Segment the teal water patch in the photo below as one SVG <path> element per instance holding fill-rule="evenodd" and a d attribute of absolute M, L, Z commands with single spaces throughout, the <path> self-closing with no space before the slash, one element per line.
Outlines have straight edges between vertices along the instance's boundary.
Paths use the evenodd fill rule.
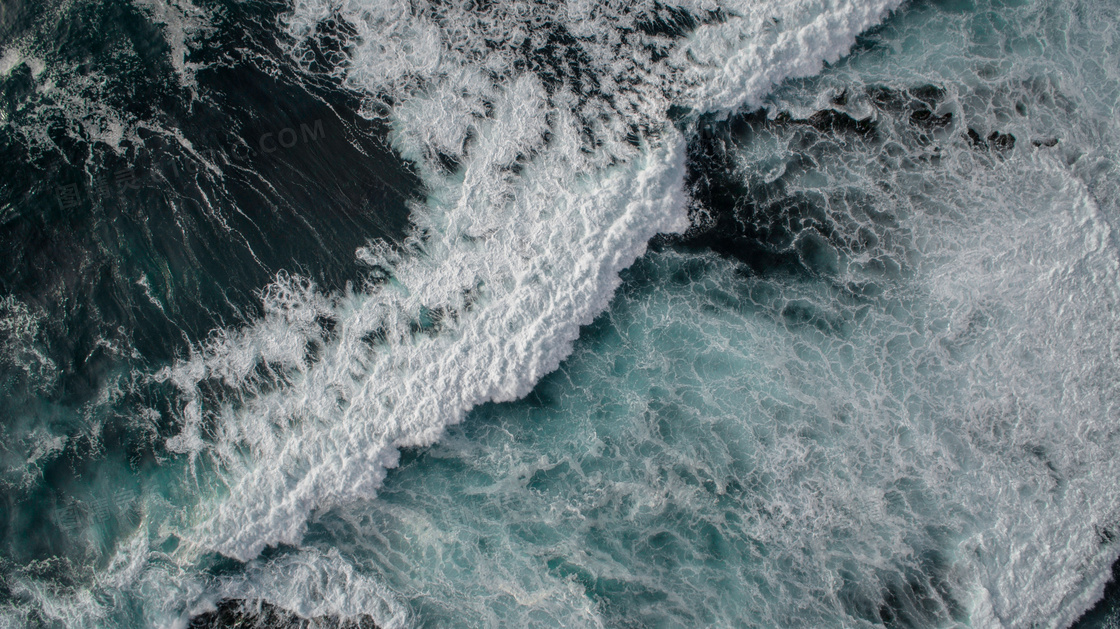
<path fill-rule="evenodd" d="M 574 356 L 521 403 L 482 408 L 438 446 L 403 461 L 374 502 L 327 516 L 314 526 L 309 545 L 341 548 L 344 557 L 410 596 L 420 625 L 625 626 L 933 626 L 967 621 L 972 608 L 966 543 L 997 521 L 993 496 L 975 490 L 979 483 L 1016 482 L 1023 496 L 1044 495 L 1053 485 L 1044 457 L 982 440 L 965 412 L 967 382 L 958 379 L 961 360 L 944 355 L 944 343 L 983 343 L 996 321 L 976 322 L 970 341 L 947 333 L 951 318 L 914 316 L 910 294 L 846 305 L 834 292 L 798 279 L 754 277 L 743 267 L 709 255 L 669 251 L 652 254 L 634 269 L 610 313 L 586 330 Z"/>
<path fill-rule="evenodd" d="M 867 374 L 856 366 L 875 359 L 860 353 L 837 327 L 870 325 L 867 315 L 839 308 L 813 286 L 776 281 L 745 282 L 738 267 L 712 256 L 665 251 L 641 261 L 608 316 L 585 330 L 575 355 L 521 403 L 483 408 L 433 450 L 402 463 L 375 503 L 319 523 L 323 544 L 345 544 L 345 556 L 377 569 L 396 589 L 416 597 L 416 616 L 428 627 L 462 618 L 467 625 L 582 626 L 801 626 L 899 619 L 915 625 L 961 613 L 952 597 L 944 542 L 957 536 L 937 514 L 937 502 L 919 473 L 897 464 L 906 452 L 896 439 L 922 441 L 925 433 L 899 425 L 892 440 L 880 441 L 859 408 L 866 405 L 847 378 Z M 880 595 L 885 589 L 894 596 L 893 606 Z M 882 489 L 866 481 L 886 480 Z"/>

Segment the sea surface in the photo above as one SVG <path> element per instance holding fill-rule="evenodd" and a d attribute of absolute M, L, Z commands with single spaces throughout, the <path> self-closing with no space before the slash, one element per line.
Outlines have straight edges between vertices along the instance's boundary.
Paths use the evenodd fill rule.
<path fill-rule="evenodd" d="M 1098 0 L 3 0 L 0 20 L 0 627 L 893 627 L 1120 627 L 1120 480 L 1120 1 Z"/>

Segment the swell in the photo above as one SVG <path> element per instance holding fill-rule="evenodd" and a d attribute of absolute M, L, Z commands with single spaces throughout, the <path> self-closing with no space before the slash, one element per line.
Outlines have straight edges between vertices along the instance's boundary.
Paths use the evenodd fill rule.
<path fill-rule="evenodd" d="M 371 95 L 367 110 L 391 122 L 395 148 L 416 162 L 429 190 L 427 203 L 413 211 L 412 253 L 399 257 L 375 246 L 360 252 L 385 282 L 331 298 L 305 283 L 276 284 L 267 295 L 265 316 L 251 327 L 219 334 L 193 358 L 164 373 L 182 393 L 181 433 L 169 442 L 171 450 L 212 458 L 230 494 L 203 504 L 190 545 L 247 560 L 272 543 L 298 543 L 311 512 L 373 495 L 402 447 L 428 445 L 480 403 L 518 399 L 569 353 L 580 328 L 607 306 L 620 272 L 638 257 L 653 234 L 684 229 L 683 139 L 664 116 L 679 90 L 708 95 L 691 106 L 732 108 L 759 98 L 780 78 L 816 71 L 824 60 L 840 55 L 858 32 L 883 15 L 887 5 L 774 6 L 775 17 L 737 6 L 726 7 L 727 20 L 695 19 L 695 30 L 670 37 L 636 28 L 656 5 L 612 13 L 606 5 L 591 11 L 599 23 L 573 19 L 573 7 L 490 7 L 484 10 L 441 4 L 422 10 L 396 2 L 303 5 L 286 19 L 300 52 L 321 20 L 349 23 L 357 33 L 349 62 L 338 71 L 348 84 Z M 756 34 L 769 44 L 738 52 L 724 74 L 697 55 L 729 53 L 733 42 Z M 538 61 L 542 51 L 565 48 L 569 73 Z M 200 387 L 210 381 L 229 393 L 205 405 L 219 410 L 204 414 Z M 280 374 L 281 386 L 254 384 L 260 366 Z"/>

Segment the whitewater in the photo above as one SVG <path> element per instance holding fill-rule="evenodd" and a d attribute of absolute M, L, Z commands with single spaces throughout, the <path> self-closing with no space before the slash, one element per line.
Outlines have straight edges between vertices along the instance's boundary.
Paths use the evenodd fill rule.
<path fill-rule="evenodd" d="M 363 117 L 388 126 L 387 145 L 416 170 L 424 195 L 410 202 L 407 238 L 370 240 L 353 252 L 364 271 L 341 290 L 326 290 L 292 268 L 260 291 L 261 315 L 247 325 L 220 326 L 169 365 L 128 373 L 129 387 L 168 387 L 173 402 L 144 410 L 175 426 L 160 446 L 161 472 L 141 485 L 137 522 L 103 544 L 96 569 L 63 586 L 49 580 L 50 568 L 8 572 L 0 623 L 22 625 L 183 627 L 228 600 L 262 603 L 308 618 L 370 618 L 380 626 L 1069 626 L 1100 598 L 1118 555 L 1120 263 L 1113 225 L 1117 217 L 1117 6 L 1093 2 L 1007 6 L 834 1 L 677 3 L 294 0 L 274 25 L 287 59 L 304 72 L 358 95 Z M 186 1 L 139 3 L 166 36 L 178 85 L 194 90 L 210 9 Z M 5 302 L 12 355 L 40 370 L 55 368 L 30 350 L 35 318 L 21 304 Z M 147 126 L 117 121 L 99 134 L 111 145 Z M 15 44 L 0 53 L 0 73 L 31 61 Z M 333 36 L 345 54 L 325 71 L 319 53 Z M 126 395 L 110 388 L 96 406 Z"/>
<path fill-rule="evenodd" d="M 580 329 L 606 308 L 624 269 L 643 253 L 653 235 L 685 230 L 684 139 L 663 116 L 674 95 L 661 93 L 668 78 L 692 88 L 680 101 L 707 113 L 757 103 L 779 79 L 811 73 L 846 51 L 857 33 L 883 16 L 890 5 L 864 7 L 815 5 L 722 10 L 747 16 L 703 31 L 658 65 L 640 40 L 625 49 L 638 59 L 612 53 L 620 17 L 603 10 L 603 25 L 583 18 L 590 8 L 568 7 L 568 19 L 556 24 L 552 7 L 514 5 L 462 32 L 443 33 L 439 26 L 465 23 L 473 17 L 452 9 L 431 21 L 406 19 L 415 11 L 405 4 L 298 6 L 288 25 L 297 38 L 335 11 L 357 25 L 360 44 L 345 80 L 394 104 L 394 146 L 406 157 L 429 169 L 434 153 L 448 155 L 462 165 L 451 174 L 423 171 L 430 190 L 426 207 L 414 209 L 416 254 L 402 257 L 375 245 L 357 255 L 388 275 L 387 286 L 328 302 L 305 285 L 278 283 L 265 298 L 269 315 L 256 327 L 224 334 L 167 375 L 188 397 L 202 379 L 214 379 L 246 399 L 218 417 L 220 465 L 233 467 L 230 496 L 219 501 L 197 544 L 246 561 L 268 545 L 298 542 L 309 512 L 371 496 L 402 448 L 429 445 L 479 403 L 518 400 L 568 355 Z M 582 71 L 614 100 L 581 97 L 567 84 L 546 88 L 537 74 L 517 72 L 516 50 L 553 29 L 569 29 L 590 60 Z M 298 372 L 292 385 L 259 394 L 249 381 L 258 363 Z M 184 453 L 201 447 L 199 406 L 187 402 L 184 430 L 168 446 Z M 491 68 L 473 67 L 490 37 L 501 38 L 512 59 L 484 55 Z M 416 335 L 411 328 L 427 312 L 439 312 L 441 329 L 432 336 Z M 733 42 L 753 39 L 782 21 L 784 33 L 768 35 L 773 44 L 740 51 Z M 322 342 L 324 356 L 313 365 L 305 365 L 308 343 Z M 317 338 L 319 316 L 333 319 L 332 339 Z M 651 129 L 634 147 L 625 137 L 635 125 Z M 612 88 L 639 72 L 637 86 Z"/>

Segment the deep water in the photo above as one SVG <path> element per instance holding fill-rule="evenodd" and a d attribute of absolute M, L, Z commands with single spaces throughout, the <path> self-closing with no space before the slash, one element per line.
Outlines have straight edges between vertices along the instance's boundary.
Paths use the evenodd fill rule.
<path fill-rule="evenodd" d="M 841 3 L 734 4 L 252 2 L 9 2 L 0 15 L 0 497 L 0 626 L 761 627 L 1117 627 L 1120 593 L 1114 582 L 1120 531 L 1120 253 L 1114 229 L 1119 216 L 1120 5 L 1110 1 L 965 2 Z"/>

